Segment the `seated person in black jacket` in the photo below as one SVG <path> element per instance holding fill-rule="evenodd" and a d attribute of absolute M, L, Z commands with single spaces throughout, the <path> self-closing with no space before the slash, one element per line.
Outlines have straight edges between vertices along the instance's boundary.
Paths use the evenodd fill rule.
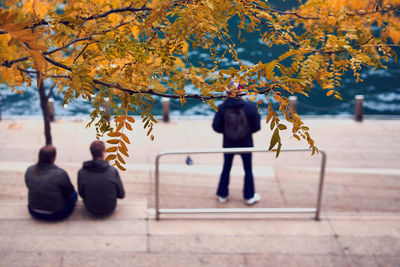
<path fill-rule="evenodd" d="M 82 198 L 85 206 L 89 213 L 100 216 L 111 214 L 115 210 L 117 203 L 117 198 L 124 198 L 125 194 L 121 179 L 116 168 L 110 166 L 108 162 L 104 160 L 105 154 L 105 144 L 101 141 L 95 141 L 90 145 L 90 149 L 93 159 L 93 160 L 84 162 L 82 167 L 78 173 L 78 188 L 79 194 Z"/>
<path fill-rule="evenodd" d="M 63 170 L 54 164 L 56 157 L 56 148 L 50 144 L 41 148 L 39 152 L 39 158 L 37 164 L 30 166 L 25 173 L 25 182 L 28 189 L 28 209 L 30 213 L 34 218 L 42 220 L 52 221 L 65 219 L 67 217 L 72 213 L 77 199 L 77 195 L 67 173 Z"/>

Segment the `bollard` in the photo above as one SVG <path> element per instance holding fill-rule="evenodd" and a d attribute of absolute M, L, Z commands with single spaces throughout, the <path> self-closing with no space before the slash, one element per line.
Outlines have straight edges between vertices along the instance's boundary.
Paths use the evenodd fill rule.
<path fill-rule="evenodd" d="M 295 96 L 289 96 L 289 106 L 291 110 L 293 113 L 296 112 L 297 106 L 297 97 Z"/>
<path fill-rule="evenodd" d="M 163 122 L 169 122 L 169 102 L 170 102 L 169 98 L 162 98 L 162 106 L 163 118 Z"/>
<path fill-rule="evenodd" d="M 108 121 L 110 121 L 111 115 L 111 109 L 109 99 L 108 97 L 103 99 L 105 100 L 103 105 L 104 113 L 104 118 Z"/>
<path fill-rule="evenodd" d="M 54 100 L 53 98 L 49 98 L 48 101 L 48 106 L 49 116 L 50 122 L 54 122 L 55 120 L 54 104 Z"/>
<path fill-rule="evenodd" d="M 289 106 L 291 113 L 296 113 L 297 111 L 296 112 L 297 108 L 297 97 L 295 96 L 289 96 Z M 291 117 L 289 114 L 289 118 L 291 119 Z"/>
<path fill-rule="evenodd" d="M 355 121 L 360 122 L 362 122 L 363 118 L 363 104 L 364 96 L 362 95 L 356 95 L 355 98 Z"/>

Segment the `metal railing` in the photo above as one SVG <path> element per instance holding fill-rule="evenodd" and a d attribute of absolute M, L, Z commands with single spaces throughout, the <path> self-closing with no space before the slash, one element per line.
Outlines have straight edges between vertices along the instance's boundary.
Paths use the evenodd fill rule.
<path fill-rule="evenodd" d="M 326 153 L 320 149 L 319 152 L 322 156 L 320 174 L 317 198 L 316 208 L 184 208 L 160 209 L 159 204 L 159 192 L 160 174 L 159 166 L 161 157 L 167 155 L 194 154 L 228 153 L 233 154 L 255 152 L 272 152 L 264 148 L 256 148 L 251 147 L 247 148 L 228 148 L 209 150 L 186 150 L 164 151 L 157 154 L 155 164 L 155 210 L 156 220 L 159 220 L 161 214 L 188 214 L 211 213 L 315 213 L 315 220 L 319 220 L 321 207 L 322 195 L 326 162 Z M 312 151 L 309 149 L 285 149 L 280 151 L 281 153 L 290 152 L 297 152 Z"/>

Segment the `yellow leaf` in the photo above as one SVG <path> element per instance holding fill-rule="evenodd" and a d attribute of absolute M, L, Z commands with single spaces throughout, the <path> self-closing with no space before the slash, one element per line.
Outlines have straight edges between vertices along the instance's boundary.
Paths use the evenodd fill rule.
<path fill-rule="evenodd" d="M 297 134 L 293 134 L 293 138 L 294 136 L 298 141 L 302 140 L 300 138 Z"/>
<path fill-rule="evenodd" d="M 335 91 L 336 90 L 329 90 L 326 94 L 327 96 L 331 96 Z"/>
<path fill-rule="evenodd" d="M 276 129 L 275 130 L 270 141 L 270 145 L 268 149 L 269 150 L 270 150 L 275 146 L 279 139 L 279 131 L 280 130 Z"/>
<path fill-rule="evenodd" d="M 282 144 L 280 143 L 279 142 L 276 152 L 276 157 L 277 159 L 280 153 Z"/>
<path fill-rule="evenodd" d="M 282 124 L 278 124 L 278 126 L 279 130 L 283 130 L 287 129 L 286 125 Z"/>

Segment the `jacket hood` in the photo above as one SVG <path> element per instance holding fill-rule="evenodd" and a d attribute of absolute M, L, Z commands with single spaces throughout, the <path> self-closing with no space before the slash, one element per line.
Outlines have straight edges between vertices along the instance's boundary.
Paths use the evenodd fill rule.
<path fill-rule="evenodd" d="M 109 163 L 107 161 L 99 160 L 90 160 L 92 161 L 87 161 L 83 163 L 83 169 L 84 169 L 91 172 L 103 172 L 109 167 Z"/>
<path fill-rule="evenodd" d="M 232 98 L 230 97 L 226 99 L 224 103 L 226 107 L 231 108 L 236 108 L 244 106 L 246 103 L 247 102 L 240 98 Z"/>

